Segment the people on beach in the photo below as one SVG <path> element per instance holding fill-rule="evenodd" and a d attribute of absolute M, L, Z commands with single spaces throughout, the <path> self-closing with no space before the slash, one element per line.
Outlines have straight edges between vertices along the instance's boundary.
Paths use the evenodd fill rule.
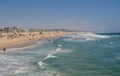
<path fill-rule="evenodd" d="M 23 45 L 27 43 L 28 44 L 30 42 L 32 42 L 36 40 L 49 40 L 47 41 L 52 42 L 51 38 L 52 39 L 57 38 L 67 34 L 71 34 L 71 32 L 57 31 L 57 34 L 56 31 L 42 31 L 38 32 L 21 32 L 17 33 L 19 32 L 12 33 L 14 32 L 0 33 L 0 49 L 3 49 L 1 50 L 6 51 L 6 48 L 9 48 L 17 45 L 18 46 L 23 44 Z"/>
<path fill-rule="evenodd" d="M 4 53 L 6 50 L 6 48 L 3 48 Z"/>

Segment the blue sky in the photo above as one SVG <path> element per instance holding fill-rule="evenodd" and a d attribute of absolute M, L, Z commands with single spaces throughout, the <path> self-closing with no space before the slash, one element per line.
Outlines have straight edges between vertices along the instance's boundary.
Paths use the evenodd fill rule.
<path fill-rule="evenodd" d="M 120 0 L 0 0 L 0 26 L 4 27 L 5 26 L 15 26 L 27 28 L 44 28 L 42 29 L 49 28 L 63 28 L 72 30 L 89 31 L 108 32 L 120 32 Z"/>

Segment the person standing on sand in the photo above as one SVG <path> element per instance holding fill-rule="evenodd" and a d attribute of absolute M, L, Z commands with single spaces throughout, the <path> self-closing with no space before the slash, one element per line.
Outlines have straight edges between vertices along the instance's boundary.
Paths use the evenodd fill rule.
<path fill-rule="evenodd" d="M 3 48 L 4 53 L 6 50 L 6 48 Z"/>

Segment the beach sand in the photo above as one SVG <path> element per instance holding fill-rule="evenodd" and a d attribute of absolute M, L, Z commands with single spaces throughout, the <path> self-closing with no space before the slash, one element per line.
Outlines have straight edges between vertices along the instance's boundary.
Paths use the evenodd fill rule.
<path fill-rule="evenodd" d="M 4 33 L 3 32 L 4 36 L 3 38 L 0 38 L 0 50 L 3 50 L 5 48 L 6 49 L 11 48 L 17 46 L 22 46 L 27 45 L 34 41 L 39 40 L 44 40 L 42 39 L 49 40 L 55 38 L 57 38 L 63 36 L 67 34 L 72 34 L 75 32 L 44 32 L 41 34 L 38 32 L 31 32 L 33 33 L 29 32 L 26 32 L 22 33 L 17 33 L 16 36 L 12 37 L 7 36 L 11 34 L 12 33 Z M 18 34 L 22 34 L 24 36 L 19 36 Z"/>

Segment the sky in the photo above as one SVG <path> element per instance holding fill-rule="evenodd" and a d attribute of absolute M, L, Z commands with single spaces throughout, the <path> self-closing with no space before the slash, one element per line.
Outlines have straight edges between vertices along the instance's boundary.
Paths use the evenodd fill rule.
<path fill-rule="evenodd" d="M 24 28 L 31 28 L 48 29 L 66 29 L 82 31 L 86 31 L 101 32 L 120 32 L 120 0 L 0 0 L 0 27 L 10 26 L 14 26 Z"/>

